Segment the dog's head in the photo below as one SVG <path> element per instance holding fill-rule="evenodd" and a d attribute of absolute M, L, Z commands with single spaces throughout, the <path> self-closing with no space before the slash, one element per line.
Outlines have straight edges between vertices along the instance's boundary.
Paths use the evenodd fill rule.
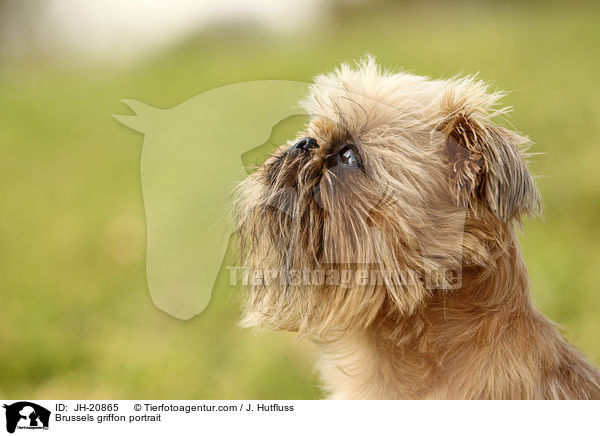
<path fill-rule="evenodd" d="M 354 69 L 344 64 L 333 73 L 317 77 L 308 97 L 302 103 L 311 120 L 297 138 L 280 147 L 238 188 L 236 208 L 240 229 L 242 262 L 252 273 L 244 323 L 318 333 L 367 327 L 383 314 L 411 313 L 431 292 L 460 285 L 460 272 L 463 267 L 493 267 L 492 244 L 525 214 L 536 213 L 540 207 L 539 195 L 523 158 L 527 140 L 516 133 L 493 124 L 492 119 L 505 111 L 495 107 L 500 95 L 473 78 L 437 81 L 415 76 L 382 72 L 370 57 Z"/>

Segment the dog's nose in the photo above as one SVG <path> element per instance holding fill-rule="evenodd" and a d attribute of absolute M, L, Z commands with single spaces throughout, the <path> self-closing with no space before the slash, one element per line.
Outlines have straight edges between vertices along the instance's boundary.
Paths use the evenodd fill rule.
<path fill-rule="evenodd" d="M 318 148 L 318 144 L 316 140 L 316 139 L 309 137 L 304 137 L 291 147 L 292 150 L 303 151 L 307 151 L 311 149 Z"/>

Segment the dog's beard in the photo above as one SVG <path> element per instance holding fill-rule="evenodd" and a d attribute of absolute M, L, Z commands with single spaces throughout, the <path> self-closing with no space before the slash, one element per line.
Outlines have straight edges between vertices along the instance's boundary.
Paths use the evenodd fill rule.
<path fill-rule="evenodd" d="M 325 335 L 335 331 L 363 328 L 390 313 L 410 313 L 429 291 L 423 280 L 427 268 L 440 265 L 423 255 L 419 232 L 408 224 L 408 216 L 415 213 L 414 209 L 428 207 L 425 203 L 401 207 L 402 199 L 395 198 L 389 180 L 377 180 L 358 170 L 350 171 L 340 166 L 329 166 L 312 155 L 281 151 L 273 156 L 241 186 L 238 196 L 241 262 L 253 278 L 246 283 L 247 297 L 242 325 L 294 330 L 304 334 Z M 430 212 L 421 211 L 418 216 L 436 216 Z"/>

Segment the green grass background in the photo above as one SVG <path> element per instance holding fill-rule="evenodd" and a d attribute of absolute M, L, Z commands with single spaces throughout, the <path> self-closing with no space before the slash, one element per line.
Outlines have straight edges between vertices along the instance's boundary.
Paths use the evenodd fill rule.
<path fill-rule="evenodd" d="M 0 398 L 317 398 L 321 395 L 313 368 L 314 354 L 307 344 L 293 343 L 290 334 L 267 333 L 257 336 L 236 326 L 240 300 L 234 292 L 217 292 L 205 313 L 188 322 L 171 318 L 154 307 L 147 292 L 144 267 L 145 227 L 139 168 L 142 136 L 117 123 L 110 114 L 128 112 L 118 100 L 133 97 L 156 107 L 169 108 L 206 90 L 237 81 L 264 79 L 309 80 L 316 74 L 371 52 L 383 64 L 434 77 L 476 72 L 500 89 L 514 90 L 504 101 L 515 108 L 510 121 L 537 144 L 532 151 L 545 153 L 533 162 L 545 206 L 543 221 L 527 221 L 521 238 L 536 302 L 590 358 L 600 363 L 600 96 L 600 9 L 579 3 L 550 4 L 428 3 L 424 6 L 370 4 L 350 10 L 340 9 L 332 20 L 287 37 L 271 37 L 251 28 L 212 29 L 169 51 L 129 67 L 68 66 L 47 58 L 0 65 L 0 390 Z"/>

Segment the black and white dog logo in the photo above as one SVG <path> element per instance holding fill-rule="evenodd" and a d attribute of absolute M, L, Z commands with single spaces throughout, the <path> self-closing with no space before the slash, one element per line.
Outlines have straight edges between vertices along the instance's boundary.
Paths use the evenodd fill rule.
<path fill-rule="evenodd" d="M 51 412 L 43 407 L 31 402 L 22 401 L 7 405 L 2 405 L 6 410 L 6 428 L 9 433 L 14 433 L 15 429 L 48 429 L 49 421 Z"/>

